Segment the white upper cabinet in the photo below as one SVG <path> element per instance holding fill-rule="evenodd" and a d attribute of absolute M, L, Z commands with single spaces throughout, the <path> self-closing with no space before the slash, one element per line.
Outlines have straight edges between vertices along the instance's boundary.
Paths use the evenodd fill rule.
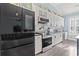
<path fill-rule="evenodd" d="M 64 27 L 64 18 L 57 15 L 54 15 L 54 25 L 57 27 Z"/>

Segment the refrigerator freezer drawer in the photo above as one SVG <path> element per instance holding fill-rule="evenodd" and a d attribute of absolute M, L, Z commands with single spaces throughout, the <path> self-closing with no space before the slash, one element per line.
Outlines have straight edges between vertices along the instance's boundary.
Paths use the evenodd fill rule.
<path fill-rule="evenodd" d="M 1 50 L 1 55 L 4 56 L 34 56 L 35 54 L 34 47 L 34 43 L 31 44 L 22 46 L 10 49 L 6 50 Z"/>

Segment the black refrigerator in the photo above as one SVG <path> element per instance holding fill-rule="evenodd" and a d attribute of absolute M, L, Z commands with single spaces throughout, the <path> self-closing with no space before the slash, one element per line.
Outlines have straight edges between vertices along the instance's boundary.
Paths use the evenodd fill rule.
<path fill-rule="evenodd" d="M 34 35 L 35 29 L 35 22 L 34 24 L 35 20 L 34 22 L 35 14 L 34 12 L 20 7 L 7 3 L 0 3 L 0 55 L 3 56 L 34 56 L 35 54 L 35 47 L 34 43 L 35 37 L 34 39 L 35 35 L 34 37 L 35 33 Z"/>

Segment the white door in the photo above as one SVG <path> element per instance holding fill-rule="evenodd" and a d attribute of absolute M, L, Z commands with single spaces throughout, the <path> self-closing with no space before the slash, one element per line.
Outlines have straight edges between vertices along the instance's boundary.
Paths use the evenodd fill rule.
<path fill-rule="evenodd" d="M 76 35 L 78 35 L 79 33 L 79 16 L 76 16 Z"/>
<path fill-rule="evenodd" d="M 75 16 L 71 17 L 70 16 L 70 21 L 69 32 L 69 36 L 68 34 L 69 38 L 69 39 L 74 40 L 76 33 L 76 24 L 75 26 L 76 21 L 75 20 Z"/>

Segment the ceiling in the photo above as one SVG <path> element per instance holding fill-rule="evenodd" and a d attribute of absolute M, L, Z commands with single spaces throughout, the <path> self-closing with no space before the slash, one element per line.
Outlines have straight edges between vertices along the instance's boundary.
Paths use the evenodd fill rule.
<path fill-rule="evenodd" d="M 55 7 L 57 13 L 63 16 L 68 15 L 74 13 L 79 12 L 79 3 L 52 3 L 54 4 L 50 4 L 54 7 Z"/>

